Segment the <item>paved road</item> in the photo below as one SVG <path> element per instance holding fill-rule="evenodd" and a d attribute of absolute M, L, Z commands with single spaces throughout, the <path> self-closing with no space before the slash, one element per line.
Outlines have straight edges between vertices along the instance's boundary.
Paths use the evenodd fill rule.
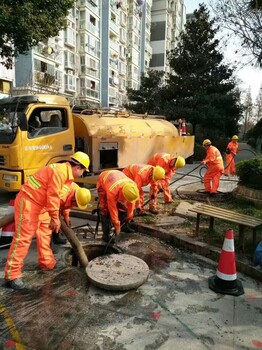
<path fill-rule="evenodd" d="M 242 150 L 238 152 L 235 158 L 235 161 L 238 162 L 244 160 L 252 159 L 257 157 L 258 156 L 259 156 L 253 148 L 249 145 L 245 143 L 239 143 L 239 148 L 242 149 Z"/>

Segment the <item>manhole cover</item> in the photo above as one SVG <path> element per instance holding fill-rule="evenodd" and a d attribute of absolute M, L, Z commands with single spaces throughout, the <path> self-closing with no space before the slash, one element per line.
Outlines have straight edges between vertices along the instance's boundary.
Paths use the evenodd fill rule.
<path fill-rule="evenodd" d="M 149 268 L 147 264 L 141 259 L 131 255 L 125 254 L 113 254 L 111 255 L 98 257 L 91 261 L 86 268 L 86 272 L 88 277 L 93 284 L 94 285 L 104 289 L 111 290 L 127 290 L 139 287 L 141 285 L 147 280 L 149 273 Z"/>

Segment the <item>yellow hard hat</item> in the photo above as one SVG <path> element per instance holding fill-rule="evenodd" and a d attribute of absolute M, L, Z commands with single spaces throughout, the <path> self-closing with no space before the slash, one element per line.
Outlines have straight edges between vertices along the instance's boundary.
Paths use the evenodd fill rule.
<path fill-rule="evenodd" d="M 153 172 L 153 178 L 152 176 L 153 181 L 157 181 L 163 179 L 165 176 L 165 172 L 164 168 L 163 168 L 159 166 L 155 166 Z"/>
<path fill-rule="evenodd" d="M 185 159 L 183 157 L 179 156 L 178 156 L 176 161 L 175 166 L 176 169 L 181 168 L 185 166 Z"/>
<path fill-rule="evenodd" d="M 86 170 L 87 171 L 89 171 L 90 160 L 88 155 L 86 153 L 79 151 L 77 152 L 75 152 L 71 157 L 72 160 L 82 165 Z"/>
<path fill-rule="evenodd" d="M 127 201 L 132 203 L 137 201 L 139 197 L 139 192 L 138 188 L 136 184 L 131 182 L 127 182 L 124 186 L 122 190 L 122 192 L 124 196 Z"/>
<path fill-rule="evenodd" d="M 85 188 L 78 188 L 75 193 L 75 197 L 77 204 L 78 208 L 82 209 L 86 209 L 89 202 L 90 202 L 91 198 L 91 194 L 89 190 Z"/>
<path fill-rule="evenodd" d="M 210 140 L 209 139 L 205 139 L 202 144 L 203 146 L 210 145 L 212 144 Z"/>
<path fill-rule="evenodd" d="M 238 136 L 237 135 L 233 135 L 232 138 L 232 140 L 238 140 Z"/>

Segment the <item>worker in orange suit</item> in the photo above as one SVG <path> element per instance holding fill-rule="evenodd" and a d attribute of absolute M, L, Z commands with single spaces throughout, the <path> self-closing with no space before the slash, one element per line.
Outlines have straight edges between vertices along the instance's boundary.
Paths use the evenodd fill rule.
<path fill-rule="evenodd" d="M 224 171 L 224 169 L 223 160 L 220 152 L 216 147 L 212 145 L 210 139 L 205 139 L 202 144 L 203 146 L 206 150 L 206 156 L 202 163 L 203 164 L 208 166 L 208 168 L 204 176 L 204 180 L 205 192 L 213 196 L 217 193 L 217 190 L 219 186 L 219 181 Z"/>
<path fill-rule="evenodd" d="M 164 179 L 165 175 L 165 171 L 162 167 L 158 166 L 154 166 L 146 164 L 131 164 L 124 168 L 122 172 L 136 183 L 139 190 L 139 198 L 135 204 L 136 210 L 137 215 L 142 215 L 146 212 L 143 208 L 144 202 L 144 194 L 143 187 L 149 185 L 153 188 L 153 192 L 157 192 L 157 181 Z"/>
<path fill-rule="evenodd" d="M 75 178 L 82 176 L 83 172 L 87 171 L 90 163 L 89 156 L 82 152 L 77 152 L 73 154 L 68 162 L 51 164 L 39 170 L 34 174 L 30 176 L 26 183 L 22 185 L 18 195 L 16 196 L 14 208 L 15 214 L 15 231 L 11 246 L 9 250 L 7 261 L 5 268 L 5 276 L 6 286 L 15 289 L 24 289 L 24 283 L 21 278 L 22 268 L 24 264 L 24 260 L 28 252 L 31 242 L 39 227 L 39 217 L 44 210 L 48 212 L 50 219 L 49 227 L 51 231 L 59 232 L 61 224 L 59 219 L 60 203 L 60 197 L 62 194 L 63 186 L 69 186 Z"/>
<path fill-rule="evenodd" d="M 226 150 L 226 164 L 224 174 L 225 176 L 234 175 L 236 174 L 235 165 L 235 159 L 234 159 L 236 155 L 239 150 L 238 145 L 238 136 L 234 134 L 231 140 L 228 144 Z"/>
<path fill-rule="evenodd" d="M 154 214 L 158 214 L 157 205 L 157 195 L 159 190 L 163 190 L 165 203 L 172 203 L 172 198 L 170 190 L 170 182 L 177 169 L 183 167 L 185 164 L 185 159 L 180 156 L 175 156 L 171 154 L 167 153 L 156 153 L 149 159 L 148 164 L 150 165 L 163 167 L 165 171 L 165 179 L 158 181 L 158 185 L 157 189 L 151 187 L 150 191 L 150 195 L 152 199 L 150 206 L 150 212 Z"/>
<path fill-rule="evenodd" d="M 107 242 L 111 240 L 112 243 L 114 241 L 111 235 L 111 223 L 113 224 L 115 231 L 115 235 L 119 237 L 120 231 L 131 232 L 135 232 L 129 227 L 128 223 L 133 217 L 135 207 L 135 203 L 139 197 L 139 191 L 137 185 L 121 171 L 115 170 L 107 170 L 109 171 L 104 171 L 99 175 L 96 188 L 97 188 L 100 211 L 100 219 L 101 221 L 103 234 L 102 239 Z"/>
<path fill-rule="evenodd" d="M 40 269 L 45 270 L 50 270 L 54 268 L 56 264 L 56 261 L 52 250 L 50 246 L 51 240 L 52 231 L 49 226 L 50 222 L 50 215 L 44 208 L 39 216 L 39 224 L 38 229 L 36 233 L 37 249 L 38 253 L 38 264 Z M 73 206 L 76 206 L 81 209 L 86 209 L 87 206 L 91 199 L 91 194 L 89 190 L 85 188 L 80 188 L 76 183 L 72 182 L 68 187 L 68 185 L 64 185 L 60 195 L 60 215 L 62 215 L 64 220 L 68 227 L 71 227 L 70 215 L 70 211 Z"/>

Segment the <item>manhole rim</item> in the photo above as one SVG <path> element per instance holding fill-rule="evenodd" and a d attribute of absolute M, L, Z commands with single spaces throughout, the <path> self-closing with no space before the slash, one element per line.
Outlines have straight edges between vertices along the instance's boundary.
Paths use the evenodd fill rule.
<path fill-rule="evenodd" d="M 77 268 L 79 268 L 79 267 L 68 264 L 66 257 L 72 252 L 73 248 L 72 246 L 68 246 L 70 247 L 66 247 L 65 250 L 62 255 L 62 259 L 66 266 Z M 107 243 L 105 242 L 88 242 L 90 243 L 81 244 L 84 249 L 87 246 L 99 246 L 105 248 L 107 247 Z M 112 248 L 116 250 L 116 252 L 112 253 L 113 254 L 122 254 L 124 250 L 116 245 L 110 245 L 110 248 Z M 110 255 L 112 255 L 111 254 L 107 254 Z M 90 260 L 91 261 L 94 259 Z"/>

